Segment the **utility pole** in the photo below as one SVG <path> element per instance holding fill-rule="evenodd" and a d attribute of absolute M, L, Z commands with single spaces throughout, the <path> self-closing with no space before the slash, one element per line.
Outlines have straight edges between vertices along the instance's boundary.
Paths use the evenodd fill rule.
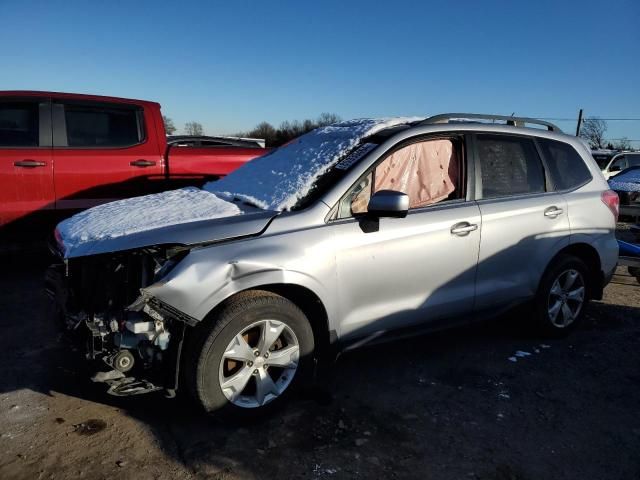
<path fill-rule="evenodd" d="M 583 116 L 583 109 L 580 109 L 579 112 L 576 131 L 576 136 L 579 136 L 580 134 L 581 127 Z"/>

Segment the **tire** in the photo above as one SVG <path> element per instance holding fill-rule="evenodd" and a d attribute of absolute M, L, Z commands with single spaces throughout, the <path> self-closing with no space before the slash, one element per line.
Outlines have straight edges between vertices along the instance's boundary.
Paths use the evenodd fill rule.
<path fill-rule="evenodd" d="M 640 282 L 640 268 L 638 267 L 630 267 L 632 266 L 628 267 L 628 271 L 630 275 L 635 277 L 639 284 Z"/>
<path fill-rule="evenodd" d="M 311 327 L 305 315 L 295 304 L 283 297 L 267 291 L 248 291 L 236 295 L 191 332 L 186 354 L 185 379 L 191 395 L 207 413 L 240 419 L 256 417 L 270 411 L 284 403 L 289 396 L 312 376 L 313 367 L 314 339 Z"/>
<path fill-rule="evenodd" d="M 556 337 L 564 336 L 577 327 L 583 319 L 585 310 L 590 298 L 591 290 L 591 277 L 588 267 L 580 258 L 570 255 L 560 255 L 547 269 L 543 276 L 536 296 L 533 314 L 534 326 L 537 332 L 545 336 Z"/>

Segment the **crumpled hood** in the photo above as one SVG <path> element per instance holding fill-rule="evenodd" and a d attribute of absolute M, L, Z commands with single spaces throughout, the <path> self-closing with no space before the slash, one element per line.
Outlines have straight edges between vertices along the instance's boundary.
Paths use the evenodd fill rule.
<path fill-rule="evenodd" d="M 66 258 L 71 258 L 159 245 L 191 245 L 253 235 L 261 233 L 278 212 L 264 210 L 225 200 L 211 193 L 192 187 L 127 199 L 100 205 L 79 213 L 59 223 L 55 233 L 59 248 Z"/>

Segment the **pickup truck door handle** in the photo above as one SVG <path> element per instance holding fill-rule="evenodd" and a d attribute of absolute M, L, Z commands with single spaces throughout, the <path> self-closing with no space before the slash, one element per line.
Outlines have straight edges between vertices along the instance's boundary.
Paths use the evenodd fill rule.
<path fill-rule="evenodd" d="M 138 160 L 131 161 L 130 164 L 131 166 L 142 167 L 148 167 L 156 165 L 156 162 L 142 159 L 138 159 Z"/>
<path fill-rule="evenodd" d="M 544 216 L 551 218 L 555 218 L 562 214 L 563 214 L 563 209 L 559 208 L 555 206 L 552 206 L 547 208 L 544 212 Z"/>
<path fill-rule="evenodd" d="M 34 168 L 39 167 L 46 166 L 46 162 L 26 159 L 27 160 L 16 161 L 14 162 L 14 166 L 18 167 L 27 168 Z"/>
<path fill-rule="evenodd" d="M 471 224 L 468 222 L 461 222 L 454 225 L 451 229 L 451 234 L 459 236 L 465 236 L 469 234 L 469 233 L 478 229 L 478 224 Z"/>

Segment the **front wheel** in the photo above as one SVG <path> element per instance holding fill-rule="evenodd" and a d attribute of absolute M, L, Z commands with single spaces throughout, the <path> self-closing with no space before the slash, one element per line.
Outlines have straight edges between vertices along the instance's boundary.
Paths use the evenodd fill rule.
<path fill-rule="evenodd" d="M 311 374 L 313 363 L 314 340 L 311 327 L 304 313 L 293 303 L 281 296 L 265 291 L 253 291 L 241 294 L 227 302 L 215 315 L 193 331 L 188 353 L 187 380 L 191 393 L 207 412 L 212 413 L 222 411 L 240 417 L 252 416 L 273 408 L 284 401 L 289 394 Z"/>
<path fill-rule="evenodd" d="M 590 290 L 589 277 L 589 270 L 583 261 L 577 257 L 570 255 L 561 255 L 548 269 L 541 281 L 535 302 L 534 319 L 539 331 L 544 334 L 552 336 L 560 336 L 564 335 L 577 326 L 584 316 L 584 311 L 589 298 Z"/>

